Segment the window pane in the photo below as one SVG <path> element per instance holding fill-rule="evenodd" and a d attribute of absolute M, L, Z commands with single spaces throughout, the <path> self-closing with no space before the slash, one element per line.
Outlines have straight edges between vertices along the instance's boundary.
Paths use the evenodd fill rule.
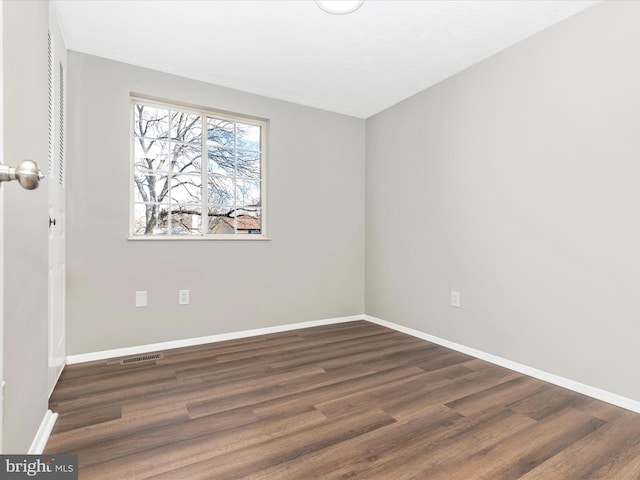
<path fill-rule="evenodd" d="M 257 209 L 243 209 L 238 211 L 238 214 L 235 219 L 236 221 L 236 234 L 261 234 L 261 209 Z"/>
<path fill-rule="evenodd" d="M 151 138 L 160 138 L 167 139 L 169 131 L 169 110 L 137 104 L 134 107 L 134 135 Z"/>
<path fill-rule="evenodd" d="M 207 117 L 207 127 L 208 131 L 207 134 L 208 144 L 215 146 L 231 148 L 235 148 L 235 126 L 234 122 L 211 117 Z"/>
<path fill-rule="evenodd" d="M 237 148 L 259 151 L 260 149 L 261 133 L 261 129 L 259 126 L 237 123 Z"/>
<path fill-rule="evenodd" d="M 173 111 L 171 114 L 171 138 L 176 141 L 188 143 L 201 143 L 202 128 L 201 117 L 200 115 L 190 113 Z"/>
<path fill-rule="evenodd" d="M 234 187 L 233 179 L 219 176 L 211 176 L 208 180 L 208 205 L 215 205 L 230 206 L 235 204 Z"/>
<path fill-rule="evenodd" d="M 135 204 L 134 209 L 134 222 L 133 229 L 135 235 L 142 235 L 146 233 L 147 220 L 146 211 L 146 206 L 143 204 Z"/>
<path fill-rule="evenodd" d="M 136 171 L 134 181 L 134 202 L 142 201 L 146 202 L 159 203 L 163 202 L 167 195 L 168 191 L 167 178 L 167 174 L 154 174 Z"/>
<path fill-rule="evenodd" d="M 166 228 L 166 224 L 168 220 L 168 216 L 169 210 L 167 205 L 149 204 L 136 204 L 134 208 L 134 233 L 137 235 L 164 233 L 163 228 Z"/>
<path fill-rule="evenodd" d="M 160 141 L 138 138 L 134 140 L 135 164 L 136 169 L 162 170 L 165 171 L 169 169 L 170 164 L 169 159 L 170 143 L 165 141 Z"/>
<path fill-rule="evenodd" d="M 213 206 L 209 208 L 209 213 L 208 234 L 232 235 L 235 234 L 235 221 L 233 217 L 235 215 L 236 211 L 235 207 L 231 206 Z"/>
<path fill-rule="evenodd" d="M 206 232 L 209 234 L 214 234 L 227 235 L 235 233 L 234 224 L 234 219 L 226 215 L 213 215 L 209 217 L 208 231 Z"/>
<path fill-rule="evenodd" d="M 235 159 L 232 150 L 210 147 L 208 149 L 209 173 L 221 174 L 222 175 L 233 176 L 235 168 Z"/>
<path fill-rule="evenodd" d="M 171 184 L 171 192 L 170 196 L 172 204 L 200 204 L 202 199 L 201 195 L 202 191 L 202 178 L 198 175 L 176 175 L 172 177 Z"/>
<path fill-rule="evenodd" d="M 193 173 L 200 174 L 201 170 L 201 148 L 198 146 L 193 146 L 181 144 L 173 144 L 173 150 L 172 155 L 173 166 L 172 170 L 177 173 Z"/>
<path fill-rule="evenodd" d="M 202 214 L 200 205 L 190 205 L 186 204 L 172 209 L 171 222 L 169 229 L 172 235 L 197 235 L 201 233 Z"/>
<path fill-rule="evenodd" d="M 261 202 L 260 187 L 260 181 L 240 180 L 236 181 L 236 204 L 239 206 L 260 206 Z"/>
<path fill-rule="evenodd" d="M 260 152 L 238 151 L 237 158 L 237 176 L 253 179 L 260 179 L 261 171 L 261 156 Z"/>

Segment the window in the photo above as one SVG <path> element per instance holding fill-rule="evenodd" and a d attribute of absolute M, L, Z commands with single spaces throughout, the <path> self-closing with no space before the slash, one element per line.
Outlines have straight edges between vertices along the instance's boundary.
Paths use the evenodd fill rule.
<path fill-rule="evenodd" d="M 131 236 L 139 238 L 265 238 L 265 197 L 264 174 L 266 122 L 248 118 L 132 98 L 132 183 Z"/>

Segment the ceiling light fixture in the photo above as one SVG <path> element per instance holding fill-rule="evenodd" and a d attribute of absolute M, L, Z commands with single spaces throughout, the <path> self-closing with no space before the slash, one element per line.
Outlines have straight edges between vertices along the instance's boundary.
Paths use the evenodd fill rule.
<path fill-rule="evenodd" d="M 341 15 L 348 14 L 354 12 L 362 6 L 365 0 L 317 0 L 316 3 L 320 9 L 328 13 L 332 14 Z"/>

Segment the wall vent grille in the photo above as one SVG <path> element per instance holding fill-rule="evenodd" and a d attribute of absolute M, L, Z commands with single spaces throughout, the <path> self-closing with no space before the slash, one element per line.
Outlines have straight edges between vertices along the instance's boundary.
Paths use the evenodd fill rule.
<path fill-rule="evenodd" d="M 154 353 L 156 354 L 141 355 L 132 357 L 128 357 L 120 360 L 120 365 L 124 365 L 149 361 L 161 359 L 163 358 L 163 353 Z"/>

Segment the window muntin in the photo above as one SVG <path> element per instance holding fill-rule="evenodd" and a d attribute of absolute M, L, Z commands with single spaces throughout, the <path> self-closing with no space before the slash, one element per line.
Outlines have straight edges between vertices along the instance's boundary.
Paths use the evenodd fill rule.
<path fill-rule="evenodd" d="M 141 238 L 261 238 L 265 238 L 264 212 L 265 194 L 264 177 L 266 122 L 254 119 L 202 110 L 198 111 L 174 105 L 157 103 L 133 98 L 132 103 L 132 181 L 131 236 Z"/>

